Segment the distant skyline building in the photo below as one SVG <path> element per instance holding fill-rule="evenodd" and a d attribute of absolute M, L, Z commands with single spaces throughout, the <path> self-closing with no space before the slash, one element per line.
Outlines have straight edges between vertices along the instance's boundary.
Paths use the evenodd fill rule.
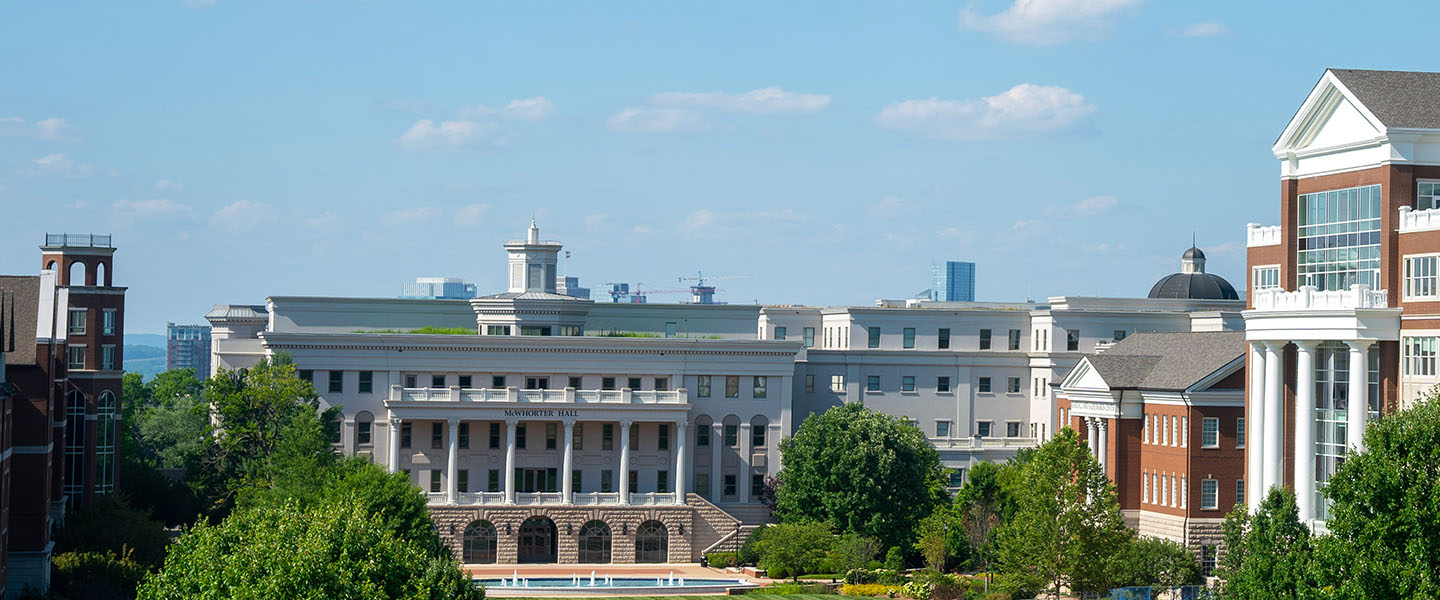
<path fill-rule="evenodd" d="M 946 261 L 932 264 L 932 277 L 931 298 L 936 301 L 949 302 L 973 302 L 975 298 L 975 263 L 959 261 Z"/>
<path fill-rule="evenodd" d="M 470 299 L 477 296 L 477 285 L 470 283 L 466 283 L 463 279 L 447 277 L 417 277 L 415 282 L 405 284 L 401 298 L 414 299 Z"/>
<path fill-rule="evenodd" d="M 210 372 L 211 340 L 211 327 L 207 325 L 178 325 L 167 321 L 166 370 L 192 368 L 199 377 L 207 377 Z"/>
<path fill-rule="evenodd" d="M 579 277 L 571 276 L 562 276 L 557 280 L 556 292 L 560 294 L 576 298 L 591 299 L 591 290 L 586 287 L 581 287 L 579 283 Z"/>

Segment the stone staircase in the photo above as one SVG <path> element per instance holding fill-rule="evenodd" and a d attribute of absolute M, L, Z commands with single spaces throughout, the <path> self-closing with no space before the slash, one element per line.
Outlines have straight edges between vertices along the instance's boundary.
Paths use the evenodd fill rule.
<path fill-rule="evenodd" d="M 759 505 L 732 505 L 722 509 L 698 494 L 691 493 L 686 496 L 686 503 L 695 511 L 694 534 L 692 541 L 692 549 L 693 559 L 697 561 L 705 554 L 712 552 L 729 551 L 737 551 L 752 532 L 762 524 L 774 521 L 767 506 Z"/>

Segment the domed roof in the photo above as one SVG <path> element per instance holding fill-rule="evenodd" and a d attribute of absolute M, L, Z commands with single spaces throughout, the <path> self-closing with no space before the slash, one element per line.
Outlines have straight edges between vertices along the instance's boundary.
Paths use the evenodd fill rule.
<path fill-rule="evenodd" d="M 1217 275 L 1200 272 L 1201 273 L 1174 273 L 1159 280 L 1152 288 L 1147 297 L 1151 298 L 1199 299 L 1210 300 L 1238 300 L 1238 294 L 1229 282 Z"/>
<path fill-rule="evenodd" d="M 1205 254 L 1199 248 L 1192 245 L 1193 246 L 1182 255 L 1182 259 L 1206 259 Z"/>

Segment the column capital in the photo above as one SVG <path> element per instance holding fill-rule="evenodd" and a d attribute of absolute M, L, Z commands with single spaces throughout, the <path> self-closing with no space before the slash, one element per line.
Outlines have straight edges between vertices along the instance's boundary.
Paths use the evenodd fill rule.
<path fill-rule="evenodd" d="M 1309 353 L 1313 353 L 1322 342 L 1311 340 L 1298 340 L 1291 343 L 1296 345 L 1297 349 Z"/>
<path fill-rule="evenodd" d="M 1101 418 L 1097 418 L 1096 420 L 1099 428 L 1103 430 L 1108 430 L 1108 419 Z"/>
<path fill-rule="evenodd" d="M 517 426 L 520 419 L 516 418 L 505 418 L 504 420 L 506 424 L 508 429 L 513 429 Z"/>
<path fill-rule="evenodd" d="M 389 421 L 394 424 L 398 425 L 404 422 L 403 418 L 397 415 L 392 414 L 389 418 Z"/>
<path fill-rule="evenodd" d="M 575 421 L 566 420 L 562 422 L 563 424 L 564 431 L 568 433 L 572 432 L 575 425 Z"/>
<path fill-rule="evenodd" d="M 1267 351 L 1278 353 L 1283 352 L 1284 347 L 1289 342 L 1283 341 L 1262 341 L 1261 343 Z"/>
<path fill-rule="evenodd" d="M 627 428 L 634 424 L 636 421 L 633 419 L 622 419 L 618 421 L 622 427 Z"/>
<path fill-rule="evenodd" d="M 460 417 L 450 417 L 446 419 L 448 423 L 451 427 L 459 426 L 458 425 L 461 421 Z"/>
<path fill-rule="evenodd" d="M 1345 344 L 1354 352 L 1367 352 L 1374 343 L 1372 340 L 1345 340 Z"/>

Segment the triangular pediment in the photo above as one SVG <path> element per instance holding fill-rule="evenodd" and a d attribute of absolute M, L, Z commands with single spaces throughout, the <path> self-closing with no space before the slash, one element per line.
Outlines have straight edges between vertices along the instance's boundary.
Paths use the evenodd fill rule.
<path fill-rule="evenodd" d="M 1277 141 L 1273 149 L 1277 157 L 1283 157 L 1288 154 L 1368 143 L 1384 136 L 1387 128 L 1328 70 L 1309 95 Z"/>
<path fill-rule="evenodd" d="M 1088 357 L 1084 357 L 1071 371 L 1062 382 L 1061 387 L 1068 390 L 1110 391 L 1110 386 L 1090 362 Z"/>

